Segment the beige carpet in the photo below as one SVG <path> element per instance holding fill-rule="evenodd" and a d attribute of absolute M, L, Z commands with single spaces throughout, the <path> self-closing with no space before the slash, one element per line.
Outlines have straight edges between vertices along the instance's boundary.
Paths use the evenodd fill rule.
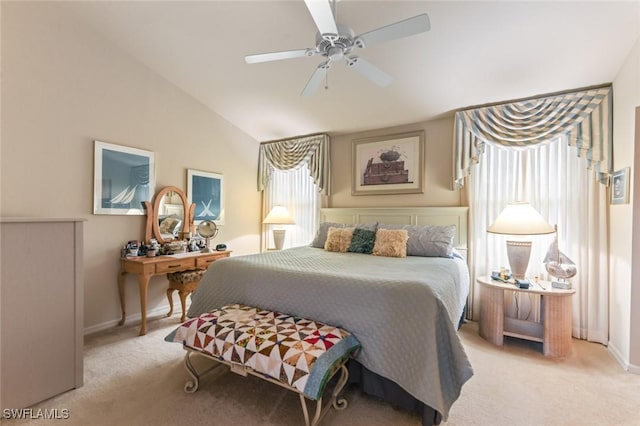
<path fill-rule="evenodd" d="M 137 337 L 138 325 L 127 326 L 87 337 L 85 344 L 85 384 L 81 389 L 71 391 L 37 405 L 32 408 L 69 409 L 69 420 L 2 421 L 10 424 L 103 425 L 303 425 L 298 396 L 279 387 L 254 377 L 241 378 L 222 367 L 204 379 L 199 390 L 193 394 L 186 394 L 182 389 L 188 377 L 183 364 L 183 350 L 179 344 L 167 343 L 162 340 L 177 324 L 178 317 L 149 321 L 147 336 Z M 504 348 L 495 347 L 478 337 L 476 323 L 468 323 L 461 329 L 460 334 L 476 374 L 463 388 L 461 397 L 453 406 L 447 425 L 640 425 L 640 376 L 624 372 L 603 346 L 574 340 L 573 356 L 561 360 L 545 358 L 540 352 L 539 344 L 508 339 Z M 420 425 L 417 418 L 359 393 L 358 389 L 348 389 L 346 396 L 350 404 L 345 411 L 329 411 L 321 425 Z"/>

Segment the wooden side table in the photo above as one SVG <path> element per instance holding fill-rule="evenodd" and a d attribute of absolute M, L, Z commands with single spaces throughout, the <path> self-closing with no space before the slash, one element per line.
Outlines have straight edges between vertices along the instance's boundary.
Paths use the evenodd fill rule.
<path fill-rule="evenodd" d="M 512 284 L 494 280 L 487 276 L 476 278 L 480 286 L 480 304 L 479 333 L 481 337 L 498 346 L 503 346 L 504 335 L 534 341 L 541 342 L 543 346 L 543 352 L 544 356 L 561 357 L 570 355 L 572 347 L 572 299 L 575 289 L 564 290 L 552 288 L 551 283 L 547 281 L 542 281 L 538 284 L 533 282 L 529 289 L 521 289 Z M 537 294 L 541 296 L 541 321 L 537 322 L 505 317 L 504 312 L 504 290 L 526 293 Z"/>

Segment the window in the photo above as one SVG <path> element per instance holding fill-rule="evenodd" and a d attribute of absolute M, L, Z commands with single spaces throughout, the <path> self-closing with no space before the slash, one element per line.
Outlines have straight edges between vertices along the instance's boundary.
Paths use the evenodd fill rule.
<path fill-rule="evenodd" d="M 285 206 L 294 219 L 296 225 L 287 225 L 284 248 L 306 245 L 310 244 L 314 237 L 319 221 L 320 193 L 318 188 L 310 174 L 308 164 L 305 162 L 293 170 L 273 170 L 264 192 L 263 205 L 263 217 L 276 205 Z M 263 225 L 263 248 L 274 247 L 270 230 L 272 225 Z"/>
<path fill-rule="evenodd" d="M 501 266 L 508 266 L 505 243 L 506 236 L 487 234 L 486 230 L 509 202 L 518 200 L 527 201 L 552 225 L 558 225 L 558 239 L 560 250 L 576 263 L 578 273 L 571 281 L 577 292 L 573 301 L 573 336 L 606 344 L 608 339 L 608 281 L 606 213 L 607 207 L 606 187 L 599 183 L 594 171 L 587 168 L 586 159 L 578 156 L 576 147 L 571 147 L 560 137 L 549 142 L 525 149 L 506 148 L 489 143 L 485 144 L 485 154 L 480 162 L 472 167 L 469 182 L 469 195 L 473 235 L 474 260 L 471 272 L 472 277 L 484 275 Z M 527 273 L 528 278 L 537 275 L 546 278 L 547 274 L 542 261 L 549 246 L 553 240 L 553 235 L 530 236 L 533 243 L 532 251 Z M 509 307 L 512 315 L 521 318 L 537 311 L 537 299 L 525 297 Z M 471 298 L 474 312 L 478 313 L 478 289 L 475 285 Z"/>

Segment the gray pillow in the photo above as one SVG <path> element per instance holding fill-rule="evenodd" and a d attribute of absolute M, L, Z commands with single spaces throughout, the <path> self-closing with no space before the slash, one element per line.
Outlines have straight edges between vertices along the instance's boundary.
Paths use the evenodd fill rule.
<path fill-rule="evenodd" d="M 319 224 L 319 228 L 314 239 L 311 244 L 312 247 L 320 248 L 324 248 L 327 237 L 329 227 L 339 228 L 350 227 L 354 227 L 360 229 L 370 230 L 375 232 L 377 228 L 377 222 L 372 222 L 364 224 L 346 224 L 330 222 L 323 222 Z"/>
<path fill-rule="evenodd" d="M 455 225 L 446 225 L 442 226 L 430 225 L 409 225 L 387 224 L 380 223 L 377 228 L 384 229 L 407 229 L 409 236 L 407 243 L 407 256 L 437 257 L 453 257 L 453 240 L 456 233 L 456 229 Z"/>

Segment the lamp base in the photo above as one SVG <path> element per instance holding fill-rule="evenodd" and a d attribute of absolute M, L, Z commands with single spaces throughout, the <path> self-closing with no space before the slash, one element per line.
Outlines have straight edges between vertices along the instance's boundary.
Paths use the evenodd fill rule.
<path fill-rule="evenodd" d="M 271 232 L 273 232 L 273 236 L 275 248 L 276 250 L 280 250 L 283 248 L 286 231 L 287 230 L 281 229 L 275 229 Z"/>
<path fill-rule="evenodd" d="M 530 258 L 532 242 L 530 241 L 507 241 L 507 253 L 513 278 L 520 279 L 524 279 Z"/>

